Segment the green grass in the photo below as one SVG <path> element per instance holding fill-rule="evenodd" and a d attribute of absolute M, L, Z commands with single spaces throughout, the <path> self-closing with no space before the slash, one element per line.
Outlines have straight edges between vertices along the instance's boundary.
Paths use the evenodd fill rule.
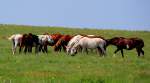
<path fill-rule="evenodd" d="M 27 26 L 7 25 L 0 25 L 0 83 L 55 83 L 150 83 L 150 49 L 149 51 L 150 45 L 149 46 L 150 42 L 149 36 L 150 38 L 150 32 L 144 31 L 134 31 L 112 30 L 107 30 L 85 29 L 74 29 L 59 27 L 43 27 Z M 128 51 L 124 50 L 125 56 L 127 56 L 123 59 L 118 51 L 116 57 L 112 57 L 113 53 L 116 48 L 113 46 L 109 46 L 107 52 L 107 56 L 105 57 L 101 57 L 99 56 L 95 53 L 91 53 L 87 55 L 85 54 L 87 53 L 80 53 L 73 57 L 72 56 L 68 56 L 67 54 L 63 52 L 57 53 L 53 52 L 52 46 L 48 48 L 49 53 L 47 54 L 40 53 L 37 57 L 34 53 L 25 55 L 26 54 L 18 54 L 18 52 L 13 56 L 11 52 L 11 42 L 6 39 L 8 37 L 13 34 L 18 33 L 28 33 L 31 32 L 35 34 L 42 34 L 46 32 L 51 33 L 56 33 L 69 34 L 73 35 L 82 33 L 83 34 L 92 34 L 104 36 L 106 38 L 110 38 L 115 36 L 134 37 L 139 37 L 143 39 L 145 43 L 144 52 L 145 50 L 145 56 L 140 58 L 138 58 L 135 50 Z"/>

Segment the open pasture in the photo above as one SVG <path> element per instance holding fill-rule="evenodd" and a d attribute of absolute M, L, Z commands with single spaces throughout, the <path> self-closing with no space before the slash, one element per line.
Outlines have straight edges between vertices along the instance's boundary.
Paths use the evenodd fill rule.
<path fill-rule="evenodd" d="M 113 30 L 107 30 L 85 29 L 75 29 L 59 27 L 48 27 L 28 26 L 6 25 L 0 25 L 0 83 L 149 83 L 150 81 L 150 32 L 146 31 L 133 31 Z M 30 32 L 36 34 L 42 34 L 46 32 L 50 33 L 57 33 L 74 35 L 79 34 L 89 34 L 98 35 L 102 36 L 106 38 L 111 38 L 116 36 L 131 37 L 138 37 L 143 39 L 145 43 L 144 52 L 145 50 L 145 56 L 143 57 L 137 57 L 137 55 L 135 49 L 130 51 L 126 50 L 124 50 L 125 59 L 121 57 L 121 53 L 119 51 L 116 55 L 116 57 L 113 57 L 113 53 L 117 47 L 111 46 L 110 45 L 107 49 L 107 56 L 105 57 L 101 57 L 99 56 L 94 52 L 95 53 L 89 52 L 88 56 L 86 53 L 79 53 L 75 56 L 68 56 L 66 53 L 62 52 L 54 52 L 51 46 L 48 47 L 48 54 L 46 54 L 40 53 L 37 57 L 34 53 L 25 55 L 24 53 L 18 54 L 18 50 L 17 48 L 17 52 L 13 57 L 11 50 L 11 48 L 12 42 L 6 39 L 11 35 L 17 33 L 28 33 Z"/>

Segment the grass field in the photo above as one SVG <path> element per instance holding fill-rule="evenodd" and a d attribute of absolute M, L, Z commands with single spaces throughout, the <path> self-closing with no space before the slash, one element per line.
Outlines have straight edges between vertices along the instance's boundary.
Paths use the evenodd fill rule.
<path fill-rule="evenodd" d="M 74 29 L 59 27 L 39 27 L 27 26 L 5 25 L 0 25 L 0 83 L 150 83 L 150 32 L 144 31 L 132 31 L 110 30 L 106 30 L 86 29 Z M 110 38 L 115 36 L 134 37 L 139 37 L 143 39 L 145 43 L 144 52 L 145 50 L 145 56 L 142 58 L 137 57 L 136 51 L 134 50 L 128 51 L 124 50 L 125 57 L 124 60 L 121 56 L 120 52 L 117 53 L 116 57 L 112 57 L 113 53 L 116 48 L 113 46 L 109 46 L 107 49 L 107 56 L 105 57 L 101 57 L 99 56 L 95 53 L 91 53 L 87 55 L 85 54 L 87 53 L 80 53 L 73 57 L 74 56 L 67 56 L 65 52 L 57 53 L 53 52 L 52 47 L 48 48 L 49 53 L 47 54 L 40 53 L 37 57 L 34 53 L 30 54 L 18 54 L 18 52 L 13 56 L 11 52 L 11 43 L 13 42 L 8 41 L 6 38 L 13 34 L 18 33 L 27 33 L 31 32 L 35 34 L 41 34 L 46 32 L 51 33 L 56 33 L 58 32 L 62 34 L 69 34 L 73 35 L 82 33 L 83 34 L 91 34 L 104 36 L 106 38 Z"/>

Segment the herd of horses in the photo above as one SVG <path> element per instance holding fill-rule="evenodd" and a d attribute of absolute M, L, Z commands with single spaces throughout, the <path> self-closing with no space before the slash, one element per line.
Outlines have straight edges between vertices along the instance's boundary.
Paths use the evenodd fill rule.
<path fill-rule="evenodd" d="M 39 52 L 48 53 L 48 46 L 52 46 L 54 50 L 54 51 L 59 52 L 63 49 L 63 51 L 70 55 L 74 56 L 75 55 L 79 52 L 83 52 L 84 50 L 88 55 L 88 49 L 93 49 L 97 50 L 98 54 L 101 56 L 105 56 L 106 54 L 106 49 L 109 45 L 113 45 L 117 47 L 117 48 L 114 53 L 115 55 L 118 51 L 122 51 L 121 52 L 122 57 L 124 57 L 123 49 L 131 50 L 135 48 L 136 48 L 137 54 L 139 56 L 144 56 L 144 52 L 142 48 L 144 47 L 144 41 L 141 39 L 137 37 L 133 38 L 118 37 L 114 37 L 110 39 L 105 39 L 104 37 L 93 35 L 82 35 L 84 34 L 76 35 L 65 35 L 57 33 L 56 34 L 52 34 L 46 33 L 41 35 L 37 35 L 30 33 L 26 33 L 28 34 L 15 34 L 9 37 L 8 39 L 12 41 L 12 50 L 13 56 L 16 52 L 16 48 L 19 47 L 19 52 L 20 54 L 23 48 L 24 50 L 25 55 L 28 51 L 28 53 L 32 53 L 32 48 L 35 47 L 35 54 L 37 54 Z"/>

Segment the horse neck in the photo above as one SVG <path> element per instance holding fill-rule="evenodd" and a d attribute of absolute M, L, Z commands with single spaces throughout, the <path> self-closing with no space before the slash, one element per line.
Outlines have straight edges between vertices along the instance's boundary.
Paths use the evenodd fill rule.
<path fill-rule="evenodd" d="M 108 39 L 106 41 L 108 46 L 109 45 L 116 45 L 117 42 L 115 42 L 120 40 L 114 39 Z"/>
<path fill-rule="evenodd" d="M 79 42 L 78 42 L 74 43 L 75 44 L 71 47 L 74 48 L 78 48 L 79 46 Z"/>

